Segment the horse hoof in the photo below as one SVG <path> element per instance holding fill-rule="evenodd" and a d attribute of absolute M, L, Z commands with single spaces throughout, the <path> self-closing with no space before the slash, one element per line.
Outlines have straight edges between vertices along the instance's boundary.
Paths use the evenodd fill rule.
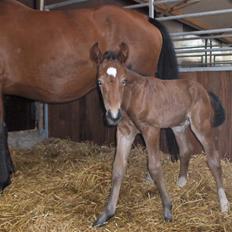
<path fill-rule="evenodd" d="M 165 222 L 172 222 L 172 214 L 170 212 L 168 215 L 167 213 L 164 217 Z"/>
<path fill-rule="evenodd" d="M 153 183 L 153 181 L 151 176 L 148 172 L 145 177 L 145 180 L 150 183 Z"/>
<path fill-rule="evenodd" d="M 166 222 L 172 222 L 172 213 L 170 212 L 164 216 L 165 223 Z"/>
<path fill-rule="evenodd" d="M 177 182 L 177 185 L 181 188 L 182 188 L 186 185 L 187 181 L 186 177 L 182 176 L 180 177 L 179 178 Z"/>
<path fill-rule="evenodd" d="M 230 209 L 230 204 L 226 196 L 225 192 L 223 188 L 220 188 L 218 192 L 219 196 L 219 199 L 221 211 L 223 213 L 228 213 Z"/>
<path fill-rule="evenodd" d="M 93 224 L 92 227 L 101 227 L 107 224 L 107 221 L 102 222 L 97 219 Z"/>
<path fill-rule="evenodd" d="M 5 181 L 0 181 L 0 192 L 2 192 L 7 186 L 11 184 L 11 180 L 9 176 Z"/>
<path fill-rule="evenodd" d="M 221 212 L 225 214 L 229 212 L 230 210 L 230 204 L 228 200 L 227 199 L 222 202 L 221 200 L 220 204 Z"/>
<path fill-rule="evenodd" d="M 109 219 L 112 217 L 113 217 L 114 214 L 105 214 L 103 213 L 93 224 L 92 226 L 95 227 L 99 227 L 103 226 L 107 224 Z"/>
<path fill-rule="evenodd" d="M 165 222 L 171 222 L 172 220 L 172 214 L 171 207 L 169 208 L 165 208 L 164 211 L 164 216 Z"/>

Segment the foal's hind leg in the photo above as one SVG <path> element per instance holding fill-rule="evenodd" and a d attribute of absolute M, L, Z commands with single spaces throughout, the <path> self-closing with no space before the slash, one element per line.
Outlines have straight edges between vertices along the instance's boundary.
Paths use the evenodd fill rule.
<path fill-rule="evenodd" d="M 161 198 L 164 210 L 164 217 L 166 221 L 171 221 L 172 219 L 172 204 L 166 189 L 162 172 L 160 157 L 159 140 L 160 130 L 155 128 L 150 127 L 146 127 L 148 128 L 143 129 L 142 134 L 144 138 L 148 152 L 148 167 L 150 174 L 150 175 L 157 187 L 159 191 Z"/>
<path fill-rule="evenodd" d="M 184 126 L 180 126 L 172 128 L 174 133 L 179 147 L 180 155 L 180 168 L 179 175 L 178 179 L 177 184 L 179 187 L 184 187 L 187 182 L 187 176 L 189 164 L 193 149 L 192 145 L 188 140 L 187 132 L 188 126 L 186 125 L 182 125 Z"/>
<path fill-rule="evenodd" d="M 218 195 L 220 204 L 221 211 L 225 213 L 229 211 L 229 202 L 226 196 L 223 185 L 222 175 L 222 171 L 220 161 L 220 157 L 218 152 L 213 141 L 213 133 L 211 124 L 210 119 L 210 117 L 201 117 L 201 112 L 199 113 L 198 111 L 198 114 L 193 114 L 197 116 L 191 118 L 191 128 L 202 145 L 207 156 L 207 162 L 210 169 L 214 177 L 216 182 Z"/>
<path fill-rule="evenodd" d="M 119 194 L 122 181 L 122 180 L 124 176 L 127 164 L 127 160 L 131 146 L 137 133 L 138 133 L 136 128 L 134 127 L 133 123 L 127 120 L 123 119 L 119 124 L 119 125 L 117 129 L 117 145 L 115 158 L 113 166 L 112 181 L 112 187 L 110 196 L 107 204 L 103 212 L 93 225 L 94 226 L 101 226 L 103 225 L 115 214 L 117 202 L 118 202 Z"/>

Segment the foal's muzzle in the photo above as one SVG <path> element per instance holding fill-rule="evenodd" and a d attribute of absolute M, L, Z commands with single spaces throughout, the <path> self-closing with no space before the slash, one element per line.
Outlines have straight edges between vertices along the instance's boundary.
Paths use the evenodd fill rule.
<path fill-rule="evenodd" d="M 121 111 L 120 108 L 117 112 L 113 112 L 110 110 L 109 109 L 106 113 L 106 118 L 108 125 L 114 126 L 118 124 L 122 117 Z"/>

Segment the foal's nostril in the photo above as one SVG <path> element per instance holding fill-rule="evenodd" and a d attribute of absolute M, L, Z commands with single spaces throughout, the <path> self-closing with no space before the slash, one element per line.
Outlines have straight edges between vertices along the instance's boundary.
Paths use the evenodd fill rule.
<path fill-rule="evenodd" d="M 112 125 L 116 125 L 119 121 L 121 119 L 122 115 L 120 110 L 114 111 L 108 110 L 106 113 L 106 119 L 107 117 L 108 124 Z"/>
<path fill-rule="evenodd" d="M 111 118 L 112 119 L 117 120 L 120 116 L 121 115 L 120 110 L 114 111 L 109 110 L 109 115 Z"/>

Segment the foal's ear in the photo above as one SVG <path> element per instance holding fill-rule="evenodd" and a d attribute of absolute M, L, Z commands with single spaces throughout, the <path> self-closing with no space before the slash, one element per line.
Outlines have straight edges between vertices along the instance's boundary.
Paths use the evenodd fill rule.
<path fill-rule="evenodd" d="M 129 53 L 129 48 L 127 44 L 123 42 L 122 42 L 119 47 L 120 47 L 120 49 L 118 54 L 118 58 L 121 63 L 125 63 L 128 57 Z"/>
<path fill-rule="evenodd" d="M 102 57 L 102 53 L 100 49 L 99 50 L 98 42 L 97 42 L 91 47 L 90 52 L 90 59 L 98 65 L 101 63 Z"/>

